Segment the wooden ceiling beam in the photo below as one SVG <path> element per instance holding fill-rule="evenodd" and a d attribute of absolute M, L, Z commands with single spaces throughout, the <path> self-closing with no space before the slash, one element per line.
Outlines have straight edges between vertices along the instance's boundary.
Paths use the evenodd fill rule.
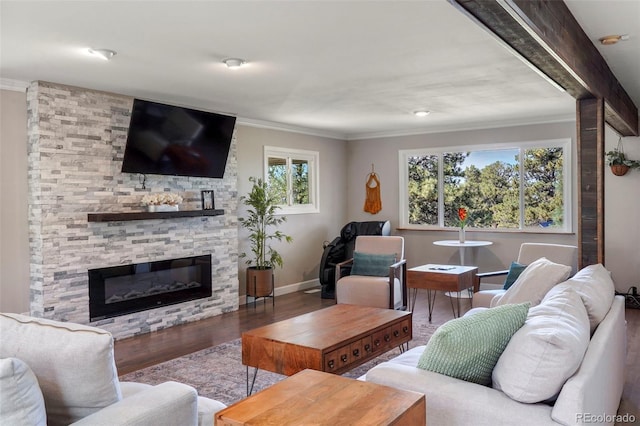
<path fill-rule="evenodd" d="M 622 136 L 638 136 L 638 110 L 597 49 L 585 33 L 562 0 L 448 0 L 455 6 L 496 36 L 516 53 L 564 89 L 577 100 L 588 98 L 603 98 L 605 102 L 605 121 Z"/>

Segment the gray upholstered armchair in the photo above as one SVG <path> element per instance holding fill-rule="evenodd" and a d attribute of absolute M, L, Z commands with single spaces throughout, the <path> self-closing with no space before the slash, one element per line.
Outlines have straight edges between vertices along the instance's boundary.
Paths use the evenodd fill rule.
<path fill-rule="evenodd" d="M 392 236 L 357 236 L 355 243 L 354 257 L 336 266 L 336 303 L 352 304 L 394 309 L 405 309 L 407 305 L 406 270 L 406 261 L 404 257 L 404 237 Z M 345 275 L 345 267 L 351 265 L 350 275 Z"/>
<path fill-rule="evenodd" d="M 544 243 L 523 243 L 520 248 L 518 258 L 516 263 L 524 266 L 528 265 L 538 259 L 544 257 L 552 262 L 572 267 L 571 275 L 575 274 L 577 270 L 577 258 L 578 250 L 576 246 Z M 474 307 L 489 307 L 492 299 L 497 295 L 505 293 L 505 289 L 480 290 L 481 280 L 492 277 L 503 276 L 507 277 L 510 273 L 510 269 L 477 274 L 477 279 L 474 290 L 473 303 Z"/>

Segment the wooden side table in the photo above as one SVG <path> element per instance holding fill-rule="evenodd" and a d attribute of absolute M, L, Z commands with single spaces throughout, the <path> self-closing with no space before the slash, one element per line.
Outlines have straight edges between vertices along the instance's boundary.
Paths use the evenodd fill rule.
<path fill-rule="evenodd" d="M 268 425 L 382 425 L 413 426 L 426 425 L 426 406 L 424 394 L 403 390 L 308 369 L 298 373 L 232 405 L 216 413 L 215 426 Z"/>
<path fill-rule="evenodd" d="M 456 292 L 460 292 L 474 286 L 475 281 L 478 268 L 474 266 L 465 266 L 428 264 L 408 269 L 407 272 L 407 289 L 413 289 L 413 299 L 411 305 L 411 310 L 414 310 L 417 293 L 417 289 L 426 289 L 428 300 L 429 322 L 431 322 L 432 316 L 432 311 L 435 301 L 435 291 Z M 450 299 L 453 313 L 455 318 L 460 316 L 460 299 L 458 296 L 457 301 L 457 314 L 451 297 Z"/>

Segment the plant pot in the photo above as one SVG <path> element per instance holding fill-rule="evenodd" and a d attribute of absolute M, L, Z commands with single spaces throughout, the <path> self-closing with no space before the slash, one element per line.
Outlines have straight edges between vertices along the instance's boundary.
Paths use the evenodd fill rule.
<path fill-rule="evenodd" d="M 254 298 L 263 297 L 272 295 L 274 288 L 273 268 L 259 269 L 256 267 L 248 267 L 246 271 L 246 295 Z"/>
<path fill-rule="evenodd" d="M 629 171 L 630 167 L 626 165 L 622 164 L 615 164 L 610 166 L 613 174 L 617 176 L 622 176 L 626 174 Z"/>
<path fill-rule="evenodd" d="M 160 205 L 151 205 L 147 206 L 148 212 L 168 212 L 179 211 L 179 205 L 171 205 L 164 204 Z"/>

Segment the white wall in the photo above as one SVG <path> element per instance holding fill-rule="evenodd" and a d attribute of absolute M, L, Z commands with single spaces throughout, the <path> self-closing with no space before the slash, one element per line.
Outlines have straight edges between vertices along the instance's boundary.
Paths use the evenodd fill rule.
<path fill-rule="evenodd" d="M 29 266 L 27 184 L 27 112 L 25 92 L 1 90 L 0 95 L 0 284 L 0 311 L 21 313 L 29 311 Z"/>
<path fill-rule="evenodd" d="M 237 125 L 238 154 L 238 185 L 239 195 L 244 195 L 249 192 L 251 185 L 248 179 L 252 176 L 263 177 L 263 146 L 271 146 L 319 151 L 320 205 L 320 213 L 289 215 L 280 230 L 293 237 L 293 244 L 275 243 L 284 260 L 284 267 L 276 269 L 275 276 L 276 287 L 296 285 L 318 285 L 319 266 L 323 250 L 322 245 L 325 240 L 331 240 L 339 235 L 340 229 L 348 222 L 345 202 L 346 194 L 347 164 L 346 141 L 275 130 Z M 245 274 L 246 266 L 242 258 L 238 269 L 240 285 L 240 294 L 245 294 Z M 246 239 L 247 233 L 245 229 L 240 229 L 239 253 L 248 252 L 249 248 Z M 239 205 L 238 217 L 243 217 L 246 212 L 246 207 Z"/>
<path fill-rule="evenodd" d="M 611 272 L 618 291 L 625 292 L 632 286 L 636 286 L 640 292 L 640 250 L 638 246 L 640 242 L 640 170 L 632 170 L 624 176 L 615 176 L 607 166 L 605 173 L 605 265 Z M 640 160 L 640 137 L 627 137 L 622 139 L 624 151 L 628 158 L 635 160 Z M 618 135 L 608 128 L 605 134 L 605 150 L 609 151 L 615 148 L 618 142 Z"/>

